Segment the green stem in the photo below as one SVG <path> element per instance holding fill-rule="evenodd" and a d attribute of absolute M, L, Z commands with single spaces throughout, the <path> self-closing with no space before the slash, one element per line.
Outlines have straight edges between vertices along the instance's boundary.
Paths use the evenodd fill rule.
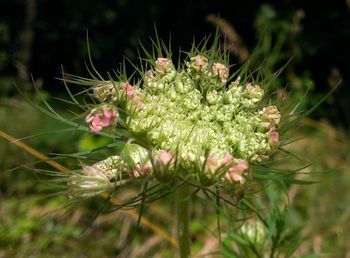
<path fill-rule="evenodd" d="M 181 258 L 187 258 L 191 257 L 191 242 L 189 229 L 190 221 L 190 188 L 189 184 L 185 183 L 181 185 L 177 192 L 177 197 L 176 201 L 177 205 L 177 222 L 178 240 L 179 252 Z"/>

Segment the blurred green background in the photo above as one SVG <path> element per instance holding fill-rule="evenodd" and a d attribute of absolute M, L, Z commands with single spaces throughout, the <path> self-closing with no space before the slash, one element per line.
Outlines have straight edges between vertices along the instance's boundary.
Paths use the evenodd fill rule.
<path fill-rule="evenodd" d="M 68 99 L 66 89 L 60 80 L 63 66 L 65 72 L 88 77 L 86 66 L 87 56 L 86 36 L 88 31 L 95 66 L 102 74 L 118 69 L 124 55 L 137 63 L 139 41 L 148 49 L 151 45 L 150 37 L 155 37 L 155 25 L 159 37 L 167 43 L 170 39 L 176 59 L 178 49 L 189 49 L 194 38 L 198 43 L 205 35 L 214 34 L 216 25 L 225 38 L 231 54 L 231 63 L 239 65 L 247 60 L 259 42 L 257 56 L 251 68 L 262 67 L 264 75 L 269 76 L 288 63 L 281 75 L 271 86 L 273 91 L 290 93 L 288 100 L 292 103 L 299 102 L 304 111 L 313 106 L 325 95 L 340 84 L 331 96 L 295 130 L 293 138 L 303 138 L 289 147 L 307 163 L 313 163 L 308 170 L 321 171 L 307 176 L 320 183 L 304 186 L 290 185 L 287 190 L 291 205 L 288 211 L 291 227 L 299 228 L 298 235 L 300 241 L 291 257 L 350 257 L 350 180 L 349 171 L 350 149 L 350 65 L 350 0 L 328 1 L 297 1 L 287 0 L 259 1 L 255 0 L 241 1 L 208 0 L 198 1 L 142 1 L 138 0 L 76 1 L 13 0 L 0 2 L 0 129 L 51 157 L 58 157 L 60 163 L 72 169 L 77 167 L 77 160 L 55 155 L 79 152 L 107 144 L 109 140 L 68 130 L 64 124 L 49 117 L 27 103 L 19 91 L 36 104 L 41 102 L 34 88 L 33 82 L 43 97 L 59 112 L 68 115 L 79 111 L 56 98 Z M 93 201 L 66 214 L 61 208 L 65 197 L 48 195 L 51 185 L 44 182 L 46 177 L 33 172 L 35 168 L 50 169 L 47 165 L 15 145 L 0 137 L 0 257 L 53 257 L 59 255 L 66 257 L 174 257 L 174 248 L 158 234 L 145 225 L 137 226 L 134 218 L 127 213 L 120 212 L 102 216 L 91 224 L 97 208 Z M 194 253 L 198 255 L 218 248 L 209 231 L 215 230 L 215 209 L 212 216 L 204 216 L 205 207 L 196 206 L 194 211 L 199 219 L 194 221 L 192 227 Z M 149 208 L 145 216 L 171 235 L 173 230 L 172 209 L 161 202 Z"/>

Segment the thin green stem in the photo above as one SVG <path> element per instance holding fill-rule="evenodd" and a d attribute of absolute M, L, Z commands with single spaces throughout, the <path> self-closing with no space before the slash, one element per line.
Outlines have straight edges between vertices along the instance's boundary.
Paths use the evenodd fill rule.
<path fill-rule="evenodd" d="M 191 242 L 189 229 L 190 221 L 190 185 L 184 182 L 179 188 L 177 192 L 176 200 L 177 206 L 177 225 L 178 237 L 179 253 L 181 258 L 187 258 L 191 257 Z"/>

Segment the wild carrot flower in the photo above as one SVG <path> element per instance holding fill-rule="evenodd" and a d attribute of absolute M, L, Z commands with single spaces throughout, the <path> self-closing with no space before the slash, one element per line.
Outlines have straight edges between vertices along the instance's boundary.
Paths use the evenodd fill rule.
<path fill-rule="evenodd" d="M 229 67 L 221 57 L 220 61 L 204 52 L 191 55 L 176 69 L 170 57 L 160 56 L 151 60 L 147 70 L 141 73 L 137 84 L 133 85 L 124 77 L 116 80 L 98 81 L 92 86 L 95 96 L 101 103 L 91 110 L 86 119 L 92 132 L 98 132 L 105 128 L 118 128 L 128 136 L 124 140 L 131 143 L 126 143 L 122 152 L 112 157 L 119 162 L 110 162 L 111 157 L 98 163 L 107 170 L 118 171 L 118 177 L 137 179 L 142 178 L 168 183 L 179 178 L 185 178 L 190 181 L 197 181 L 208 188 L 214 184 L 222 186 L 242 184 L 251 178 L 250 173 L 256 164 L 268 159 L 270 151 L 277 146 L 279 140 L 278 125 L 282 116 L 276 106 L 264 106 L 263 101 L 265 93 L 260 85 L 244 80 L 239 76 L 229 83 Z"/>
<path fill-rule="evenodd" d="M 278 107 L 270 104 L 271 100 L 265 93 L 265 80 L 256 83 L 255 73 L 249 74 L 247 67 L 238 70 L 236 75 L 230 77 L 228 56 L 215 45 L 209 50 L 205 49 L 207 42 L 199 48 L 194 45 L 186 59 L 174 66 L 169 49 L 158 47 L 151 53 L 146 52 L 148 62 L 135 70 L 140 74 L 128 78 L 124 68 L 116 73 L 116 78 L 109 77 L 104 81 L 99 73 L 91 79 L 76 79 L 75 83 L 91 86 L 93 97 L 100 102 L 94 105 L 85 119 L 93 134 L 107 128 L 111 131 L 100 134 L 112 137 L 113 144 L 108 145 L 114 154 L 91 165 L 84 165 L 79 172 L 71 172 L 68 184 L 68 193 L 71 198 L 88 198 L 107 191 L 111 195 L 117 193 L 114 189 L 129 182 L 139 182 L 143 187 L 143 191 L 138 195 L 120 204 L 114 204 L 118 209 L 124 207 L 135 207 L 158 199 L 176 191 L 177 195 L 177 210 L 180 257 L 190 257 L 188 242 L 190 238 L 188 227 L 189 211 L 188 206 L 191 198 L 202 191 L 207 197 L 215 199 L 218 208 L 223 202 L 251 207 L 249 202 L 240 202 L 249 188 L 253 194 L 259 179 L 270 178 L 266 174 L 269 169 L 266 160 L 270 160 L 270 153 L 279 146 L 280 139 L 279 124 L 282 118 Z M 232 197 L 233 202 L 225 197 Z"/>
<path fill-rule="evenodd" d="M 137 146 L 138 140 L 150 147 L 150 151 L 142 148 L 143 158 L 134 157 L 139 151 L 133 152 L 132 165 L 128 160 L 127 155 L 121 155 L 128 165 L 128 176 L 135 178 L 154 175 L 156 179 L 163 182 L 176 176 L 177 171 L 190 169 L 194 174 L 204 172 L 205 177 L 211 178 L 211 183 L 242 183 L 249 177 L 248 170 L 249 164 L 259 163 L 265 159 L 269 152 L 277 143 L 279 139 L 277 128 L 281 116 L 276 106 L 261 107 L 260 103 L 264 95 L 262 88 L 258 85 L 248 83 L 244 86 L 240 81 L 239 77 L 229 85 L 227 89 L 221 86 L 227 82 L 229 71 L 227 66 L 218 62 L 212 62 L 211 68 L 208 57 L 201 55 L 190 57 L 186 64 L 187 69 L 176 70 L 169 58 L 160 57 L 155 60 L 155 66 L 147 71 L 143 76 L 144 87 L 136 88 L 126 81 L 112 82 L 115 88 L 108 88 L 115 98 L 102 98 L 108 101 L 100 107 L 92 110 L 86 119 L 92 131 L 96 132 L 115 125 L 118 117 L 117 107 L 123 111 L 125 101 L 138 107 L 136 111 L 131 113 L 127 111 L 125 119 L 126 129 L 134 139 Z M 210 150 L 210 154 L 206 156 L 206 150 Z M 110 84 L 101 82 L 104 86 Z"/>

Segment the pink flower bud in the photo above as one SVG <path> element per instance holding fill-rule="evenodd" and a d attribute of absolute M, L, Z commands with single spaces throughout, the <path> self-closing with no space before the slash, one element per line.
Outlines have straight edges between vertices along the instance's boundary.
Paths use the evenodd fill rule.
<path fill-rule="evenodd" d="M 214 63 L 212 67 L 212 71 L 214 75 L 219 77 L 220 81 L 224 84 L 226 84 L 229 74 L 229 70 L 227 66 L 223 64 L 219 63 Z"/>
<path fill-rule="evenodd" d="M 116 109 L 105 106 L 105 107 L 102 108 L 103 114 L 104 117 L 109 118 L 114 118 L 117 114 L 117 113 Z"/>
<path fill-rule="evenodd" d="M 132 100 L 135 105 L 137 109 L 142 109 L 144 105 L 144 103 L 142 101 L 140 96 L 139 95 L 135 95 L 132 99 Z"/>
<path fill-rule="evenodd" d="M 192 63 L 192 67 L 197 71 L 205 71 L 207 69 L 208 65 L 208 60 L 207 58 L 203 56 L 198 55 L 190 59 L 195 62 Z"/>
<path fill-rule="evenodd" d="M 116 124 L 118 116 L 118 113 L 115 107 L 107 105 L 106 105 L 101 108 L 97 109 L 96 108 L 92 110 L 91 111 L 87 116 L 85 120 L 86 120 L 86 122 L 90 124 L 90 128 L 92 132 L 97 132 L 103 129 L 111 126 Z"/>
<path fill-rule="evenodd" d="M 174 163 L 174 161 L 175 155 L 170 152 L 163 150 L 162 149 L 159 153 L 159 157 L 158 155 L 160 161 L 166 166 L 172 163 Z"/>
<path fill-rule="evenodd" d="M 86 119 L 85 119 L 87 123 L 89 123 L 93 121 L 94 117 L 94 115 L 90 113 L 90 114 L 86 116 Z"/>
<path fill-rule="evenodd" d="M 237 174 L 234 174 L 230 173 L 229 176 L 228 180 L 232 182 L 232 181 L 235 182 L 240 182 L 238 183 L 242 184 L 244 183 L 244 179 L 241 175 Z"/>
<path fill-rule="evenodd" d="M 112 123 L 111 117 L 103 116 L 101 120 L 100 125 L 103 127 L 107 127 L 111 125 Z"/>
<path fill-rule="evenodd" d="M 99 125 L 90 125 L 90 127 L 91 131 L 96 132 L 97 132 L 103 129 L 103 127 Z"/>
<path fill-rule="evenodd" d="M 135 94 L 135 90 L 131 84 L 127 82 L 122 83 L 121 85 L 123 89 L 126 94 L 126 96 L 130 96 L 129 97 L 134 95 Z"/>
<path fill-rule="evenodd" d="M 268 132 L 269 141 L 271 145 L 276 145 L 279 141 L 279 134 L 275 127 L 271 128 L 270 129 Z"/>
<path fill-rule="evenodd" d="M 136 165 L 134 169 L 130 174 L 130 176 L 137 178 L 144 175 L 150 174 L 150 173 L 152 170 L 152 163 L 148 160 L 145 164 L 141 165 L 140 163 L 136 164 Z"/>
<path fill-rule="evenodd" d="M 167 69 L 173 66 L 171 60 L 167 58 L 158 57 L 155 63 L 156 63 L 156 65 L 155 69 L 158 73 L 163 74 L 165 73 Z"/>
<path fill-rule="evenodd" d="M 230 171 L 230 173 L 240 174 L 241 173 L 245 171 L 248 167 L 248 165 L 246 161 L 239 159 L 234 161 L 236 162 L 236 165 L 232 166 L 229 171 Z"/>
<path fill-rule="evenodd" d="M 234 158 L 232 167 L 229 170 L 225 175 L 225 179 L 232 183 L 233 182 L 245 183 L 244 182 L 244 178 L 242 174 L 248 169 L 248 165 L 247 162 L 241 159 L 235 159 Z"/>
<path fill-rule="evenodd" d="M 151 167 L 155 170 L 153 170 L 153 174 L 155 178 L 162 182 L 169 182 L 173 176 L 173 171 L 175 168 L 176 155 L 171 152 L 165 150 L 161 150 L 156 155 L 154 159 L 154 164 L 153 168 L 151 164 L 145 166 L 146 169 Z"/>
<path fill-rule="evenodd" d="M 251 98 L 256 101 L 258 101 L 263 97 L 264 93 L 264 92 L 259 85 L 253 85 L 249 83 L 246 86 L 246 90 L 248 93 L 250 98 Z"/>
<path fill-rule="evenodd" d="M 148 174 L 149 173 L 152 171 L 152 165 L 151 161 L 148 161 L 143 165 L 142 169 L 144 172 Z"/>
<path fill-rule="evenodd" d="M 167 65 L 169 61 L 169 59 L 167 58 L 158 57 L 156 61 L 156 65 L 163 66 Z"/>
<path fill-rule="evenodd" d="M 214 175 L 217 171 L 219 167 L 219 163 L 215 155 L 211 154 L 212 155 L 209 155 L 206 161 L 205 168 L 204 167 L 204 172 L 207 173 Z"/>
<path fill-rule="evenodd" d="M 225 153 L 224 157 L 222 161 L 222 164 L 225 166 L 229 166 L 233 161 L 233 156 L 229 153 Z"/>
<path fill-rule="evenodd" d="M 99 126 L 101 123 L 101 117 L 98 115 L 96 115 L 92 121 L 91 124 L 94 126 Z"/>
<path fill-rule="evenodd" d="M 268 127 L 273 126 L 279 123 L 280 121 L 281 115 L 276 106 L 267 106 L 269 107 L 264 107 L 262 111 L 260 113 L 262 116 L 262 124 L 264 127 Z"/>

